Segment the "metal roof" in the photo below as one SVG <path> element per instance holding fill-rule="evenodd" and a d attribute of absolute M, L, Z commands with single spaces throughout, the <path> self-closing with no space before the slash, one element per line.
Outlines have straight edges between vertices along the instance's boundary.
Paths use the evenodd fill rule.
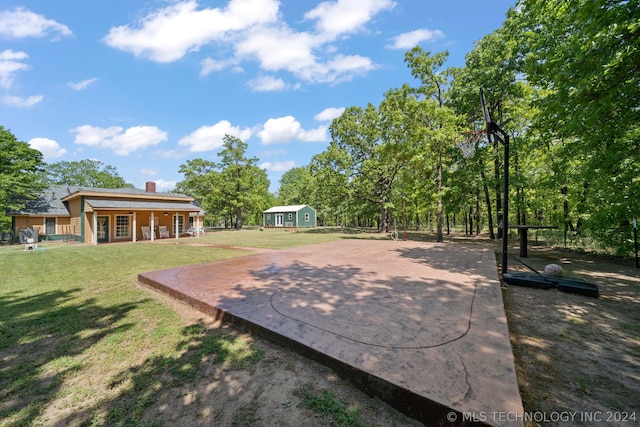
<path fill-rule="evenodd" d="M 85 202 L 90 205 L 94 209 L 124 209 L 154 211 L 201 211 L 201 208 L 191 203 L 167 202 L 138 201 L 128 200 L 93 199 L 92 199 L 85 199 Z"/>
<path fill-rule="evenodd" d="M 111 189 L 72 186 L 66 185 L 53 185 L 43 191 L 38 199 L 28 201 L 25 207 L 21 210 L 8 212 L 9 215 L 52 216 L 69 217 L 70 213 L 64 200 L 75 194 L 86 192 L 91 194 L 86 200 L 92 208 L 103 209 L 128 209 L 132 210 L 163 211 L 202 212 L 202 208 L 190 202 L 194 200 L 189 196 L 175 193 L 151 193 L 133 188 Z M 175 200 L 167 201 L 147 201 L 139 200 L 142 195 L 157 199 L 164 197 Z M 108 196 L 116 197 L 121 200 L 107 199 Z M 127 200 L 127 196 L 139 196 L 135 198 Z M 100 197 L 104 194 L 105 199 L 95 198 L 90 196 Z M 174 199 L 185 199 L 184 203 Z"/>
<path fill-rule="evenodd" d="M 262 213 L 270 213 L 291 212 L 297 212 L 303 208 L 309 206 L 307 205 L 293 205 L 289 206 L 276 206 L 272 207 L 267 210 L 266 210 Z"/>
<path fill-rule="evenodd" d="M 69 194 L 84 192 L 95 193 L 115 194 L 124 195 L 134 195 L 157 196 L 177 197 L 182 198 L 190 198 L 190 196 L 178 193 L 149 192 L 144 189 L 130 188 L 107 188 L 85 187 L 73 187 L 69 186 L 70 189 Z"/>

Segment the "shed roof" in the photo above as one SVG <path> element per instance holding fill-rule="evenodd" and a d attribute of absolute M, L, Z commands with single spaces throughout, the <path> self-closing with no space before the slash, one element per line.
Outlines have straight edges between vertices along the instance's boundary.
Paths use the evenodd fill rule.
<path fill-rule="evenodd" d="M 264 213 L 271 213 L 290 212 L 296 212 L 302 209 L 303 208 L 309 206 L 307 205 L 293 205 L 289 206 L 275 206 L 268 209 L 263 212 Z"/>

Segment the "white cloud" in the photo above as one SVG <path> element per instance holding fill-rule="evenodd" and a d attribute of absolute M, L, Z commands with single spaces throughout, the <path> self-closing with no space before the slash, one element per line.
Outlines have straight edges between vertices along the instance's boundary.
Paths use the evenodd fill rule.
<path fill-rule="evenodd" d="M 201 152 L 214 150 L 220 148 L 223 144 L 223 139 L 226 134 L 234 136 L 244 141 L 252 136 L 252 130 L 247 128 L 243 129 L 232 126 L 228 120 L 223 120 L 211 126 L 202 126 L 187 136 L 180 139 L 178 143 L 179 145 L 187 147 L 190 152 Z"/>
<path fill-rule="evenodd" d="M 32 138 L 28 143 L 31 147 L 39 151 L 43 154 L 44 160 L 47 161 L 60 157 L 67 153 L 67 150 L 61 147 L 56 141 L 46 138 Z"/>
<path fill-rule="evenodd" d="M 68 85 L 71 88 L 78 91 L 86 89 L 89 86 L 97 81 L 97 78 L 90 78 L 92 79 L 88 79 L 77 82 L 69 82 Z"/>
<path fill-rule="evenodd" d="M 282 162 L 276 162 L 272 163 L 270 162 L 266 162 L 262 163 L 259 167 L 268 171 L 275 172 L 285 172 L 295 167 L 295 161 L 286 161 Z"/>
<path fill-rule="evenodd" d="M 37 104 L 42 101 L 43 97 L 42 95 L 31 96 L 25 98 L 17 96 L 10 95 L 6 95 L 2 97 L 2 103 L 9 106 L 25 108 L 30 107 Z"/>
<path fill-rule="evenodd" d="M 384 10 L 390 10 L 395 6 L 395 2 L 388 0 L 338 0 L 336 1 L 326 1 L 321 3 L 313 9 L 305 14 L 306 20 L 316 20 L 316 27 L 319 32 L 333 38 L 341 34 L 351 33 L 360 30 L 377 14 Z"/>
<path fill-rule="evenodd" d="M 342 107 L 340 108 L 328 108 L 322 111 L 314 116 L 314 120 L 319 121 L 331 121 L 336 118 L 340 117 L 346 108 Z"/>
<path fill-rule="evenodd" d="M 229 67 L 233 68 L 234 72 L 242 71 L 242 69 L 236 66 L 238 61 L 232 59 L 228 60 L 216 60 L 208 58 L 201 62 L 201 67 L 200 76 L 203 77 L 214 72 L 220 71 Z"/>
<path fill-rule="evenodd" d="M 148 168 L 144 168 L 140 170 L 140 172 L 141 174 L 149 176 L 157 176 L 158 173 L 157 170 Z"/>
<path fill-rule="evenodd" d="M 22 62 L 20 62 L 28 58 L 28 55 L 24 52 L 18 52 L 8 49 L 0 52 L 0 88 L 8 89 L 12 86 L 15 73 L 19 71 L 23 71 L 29 69 L 30 67 Z"/>
<path fill-rule="evenodd" d="M 272 72 L 283 70 L 289 71 L 299 79 L 313 83 L 323 83 L 348 80 L 354 76 L 363 74 L 376 68 L 370 59 L 357 55 L 347 56 L 338 54 L 323 61 L 313 52 L 323 47 L 321 39 L 307 33 L 296 33 L 285 27 L 279 28 L 258 28 L 247 34 L 245 38 L 236 45 L 237 54 L 245 59 L 252 58 L 257 59 L 262 69 Z"/>
<path fill-rule="evenodd" d="M 84 145 L 97 148 L 108 149 L 112 151 L 117 155 L 128 155 L 132 152 L 156 145 L 167 140 L 167 133 L 154 126 L 137 126 L 126 129 L 123 133 L 123 128 L 117 126 L 106 128 L 101 128 L 88 125 L 83 125 L 70 130 L 76 134 L 74 141 L 77 144 Z"/>
<path fill-rule="evenodd" d="M 0 11 L 0 35 L 10 39 L 16 39 L 30 37 L 44 37 L 49 34 L 53 34 L 53 38 L 57 39 L 63 36 L 72 36 L 72 32 L 67 26 L 46 18 L 45 16 L 32 12 L 27 9 L 18 7 L 12 10 Z"/>
<path fill-rule="evenodd" d="M 167 181 L 162 179 L 158 179 L 154 181 L 156 184 L 156 190 L 162 192 L 170 191 L 174 190 L 177 184 L 177 180 L 173 180 Z"/>
<path fill-rule="evenodd" d="M 273 23 L 277 18 L 279 2 L 275 0 L 230 0 L 225 9 L 215 8 L 198 9 L 197 0 L 186 0 L 159 10 L 141 19 L 136 27 L 128 26 L 112 27 L 104 40 L 111 47 L 132 53 L 137 57 L 147 58 L 157 62 L 173 62 L 183 57 L 187 52 L 199 50 L 203 46 L 216 40 L 223 39 L 231 33 L 245 29 L 257 24 Z"/>
<path fill-rule="evenodd" d="M 406 50 L 410 49 L 423 42 L 432 42 L 444 38 L 445 36 L 443 32 L 439 30 L 431 30 L 424 28 L 401 34 L 393 38 L 391 44 L 387 45 L 388 48 Z"/>
<path fill-rule="evenodd" d="M 113 27 L 103 39 L 109 46 L 158 62 L 172 62 L 206 46 L 214 46 L 219 54 L 203 60 L 200 65 L 200 77 L 228 68 L 243 72 L 242 61 L 257 61 L 261 70 L 270 73 L 286 71 L 302 81 L 312 83 L 331 83 L 349 80 L 356 76 L 364 74 L 376 68 L 371 59 L 358 55 L 348 55 L 340 54 L 336 45 L 332 44 L 348 35 L 362 30 L 376 15 L 395 6 L 393 0 L 348 0 L 328 1 L 321 3 L 304 15 L 305 21 L 315 21 L 315 28 L 309 32 L 293 30 L 283 19 L 279 10 L 280 2 L 276 0 L 229 0 L 225 7 L 213 8 L 200 8 L 197 0 L 183 0 L 152 12 L 133 24 Z M 297 88 L 300 84 L 286 85 L 282 82 L 258 77 L 249 81 L 248 85 L 257 91 L 278 90 Z"/>
<path fill-rule="evenodd" d="M 346 81 L 351 79 L 355 76 L 364 74 L 378 67 L 368 58 L 357 55 L 351 55 L 347 56 L 341 55 L 335 55 L 337 56 L 328 63 L 326 81 L 336 82 L 337 81 Z"/>
<path fill-rule="evenodd" d="M 306 142 L 322 142 L 327 140 L 327 126 L 323 125 L 315 129 L 308 130 L 304 130 L 299 122 L 292 116 L 287 116 L 278 118 L 271 118 L 264 123 L 263 128 L 257 135 L 261 140 L 262 144 L 265 145 L 280 143 L 286 143 L 295 140 Z"/>
<path fill-rule="evenodd" d="M 282 91 L 288 88 L 287 87 L 286 83 L 281 79 L 269 76 L 262 76 L 255 79 L 249 81 L 247 84 L 254 92 L 263 92 Z"/>

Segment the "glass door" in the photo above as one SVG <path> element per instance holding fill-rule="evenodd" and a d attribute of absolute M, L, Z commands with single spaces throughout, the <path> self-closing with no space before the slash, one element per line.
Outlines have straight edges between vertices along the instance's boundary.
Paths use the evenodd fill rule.
<path fill-rule="evenodd" d="M 104 243 L 109 242 L 109 216 L 97 216 L 97 239 L 98 243 Z"/>

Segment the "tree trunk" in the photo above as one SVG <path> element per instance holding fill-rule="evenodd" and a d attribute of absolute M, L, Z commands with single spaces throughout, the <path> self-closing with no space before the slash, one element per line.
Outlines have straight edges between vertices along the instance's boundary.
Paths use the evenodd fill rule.
<path fill-rule="evenodd" d="M 450 235 L 450 228 L 449 213 L 447 213 L 446 216 L 446 234 L 449 235 Z"/>
<path fill-rule="evenodd" d="M 440 152 L 438 155 L 437 174 L 437 191 L 438 195 L 437 216 L 437 223 L 436 242 L 443 242 L 443 211 L 442 188 L 442 160 Z"/>
<path fill-rule="evenodd" d="M 236 230 L 241 230 L 243 225 L 243 214 L 241 209 L 238 209 L 236 215 L 236 221 L 235 226 Z"/>
<path fill-rule="evenodd" d="M 475 211 L 476 229 L 476 235 L 480 235 L 481 230 L 480 219 L 480 197 L 478 193 L 476 196 L 476 207 Z"/>
<path fill-rule="evenodd" d="M 379 231 L 381 232 L 385 232 L 385 233 L 389 232 L 389 217 L 388 208 L 384 206 L 386 205 L 383 203 L 381 204 L 380 221 L 381 227 L 379 227 Z"/>

